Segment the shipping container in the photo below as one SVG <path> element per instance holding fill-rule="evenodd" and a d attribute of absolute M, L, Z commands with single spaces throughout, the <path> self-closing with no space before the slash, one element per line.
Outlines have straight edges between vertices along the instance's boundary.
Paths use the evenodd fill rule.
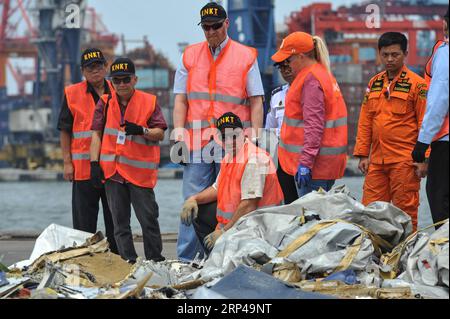
<path fill-rule="evenodd" d="M 51 108 L 41 108 L 36 110 L 30 109 L 14 110 L 9 113 L 9 131 L 13 133 L 16 132 L 43 132 L 48 129 L 51 124 Z"/>
<path fill-rule="evenodd" d="M 362 65 L 356 64 L 332 64 L 331 69 L 332 67 L 332 72 L 334 75 L 336 79 L 339 84 L 344 83 L 362 83 L 363 78 L 362 77 Z"/>
<path fill-rule="evenodd" d="M 170 81 L 169 78 L 169 69 L 153 68 L 155 69 L 140 69 L 136 70 L 136 74 L 138 78 L 138 81 L 136 85 L 136 89 L 141 89 L 141 90 L 158 88 L 161 89 L 168 89 Z"/>

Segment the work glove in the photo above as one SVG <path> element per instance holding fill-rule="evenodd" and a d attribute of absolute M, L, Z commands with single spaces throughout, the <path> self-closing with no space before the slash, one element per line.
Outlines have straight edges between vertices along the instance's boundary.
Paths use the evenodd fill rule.
<path fill-rule="evenodd" d="M 210 251 L 212 250 L 218 238 L 222 236 L 224 232 L 224 230 L 222 229 L 216 229 L 216 230 L 208 235 L 204 238 L 204 244 L 206 248 Z"/>
<path fill-rule="evenodd" d="M 198 206 L 196 200 L 192 199 L 187 199 L 189 200 L 186 200 L 183 206 L 182 211 L 180 215 L 181 221 L 184 224 L 188 226 L 191 225 L 193 220 L 197 218 L 198 214 Z"/>
<path fill-rule="evenodd" d="M 417 163 L 423 163 L 425 160 L 425 154 L 428 149 L 429 145 L 418 141 L 417 142 L 412 153 L 412 157 L 414 162 Z"/>
<path fill-rule="evenodd" d="M 90 166 L 91 170 L 90 171 L 90 176 L 91 182 L 95 188 L 102 188 L 103 186 L 104 175 L 101 167 L 100 166 L 98 161 L 92 161 L 91 163 L 90 161 Z"/>
<path fill-rule="evenodd" d="M 144 133 L 144 129 L 143 127 L 131 122 L 127 121 L 125 121 L 125 129 L 126 135 L 143 135 Z"/>
<path fill-rule="evenodd" d="M 297 172 L 295 176 L 295 180 L 297 184 L 299 187 L 306 186 L 309 184 L 312 178 L 311 170 L 307 167 L 300 164 L 298 167 L 298 168 Z"/>

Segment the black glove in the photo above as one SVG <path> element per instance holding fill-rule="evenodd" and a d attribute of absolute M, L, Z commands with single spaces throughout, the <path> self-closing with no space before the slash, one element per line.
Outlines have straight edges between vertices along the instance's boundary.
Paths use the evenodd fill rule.
<path fill-rule="evenodd" d="M 103 183 L 102 182 L 104 179 L 104 174 L 101 167 L 100 166 L 98 161 L 93 161 L 90 163 L 91 171 L 91 176 L 90 174 L 91 183 L 93 184 L 94 188 L 101 188 L 103 187 Z"/>
<path fill-rule="evenodd" d="M 126 135 L 143 135 L 144 133 L 144 129 L 143 127 L 131 122 L 125 121 L 125 129 Z"/>
<path fill-rule="evenodd" d="M 189 151 L 185 142 L 180 141 L 176 141 L 170 150 L 170 157 L 172 162 L 176 164 L 180 164 L 181 165 L 186 166 L 186 163 L 189 163 Z"/>
<path fill-rule="evenodd" d="M 418 141 L 417 142 L 413 151 L 412 154 L 413 161 L 417 163 L 423 163 L 425 160 L 425 154 L 428 149 L 429 145 Z"/>

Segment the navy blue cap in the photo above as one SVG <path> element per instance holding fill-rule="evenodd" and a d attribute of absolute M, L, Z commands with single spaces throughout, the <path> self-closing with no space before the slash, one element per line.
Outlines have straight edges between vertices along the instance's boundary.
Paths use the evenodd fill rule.
<path fill-rule="evenodd" d="M 120 76 L 135 75 L 135 66 L 131 59 L 127 58 L 118 58 L 111 64 L 110 71 L 110 75 L 111 77 Z"/>

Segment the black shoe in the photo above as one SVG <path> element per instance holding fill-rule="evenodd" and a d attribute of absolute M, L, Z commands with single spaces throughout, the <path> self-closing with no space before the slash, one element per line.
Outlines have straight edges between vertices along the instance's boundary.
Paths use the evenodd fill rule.
<path fill-rule="evenodd" d="M 161 262 L 166 260 L 166 258 L 162 256 L 161 257 L 149 259 L 155 262 Z"/>

